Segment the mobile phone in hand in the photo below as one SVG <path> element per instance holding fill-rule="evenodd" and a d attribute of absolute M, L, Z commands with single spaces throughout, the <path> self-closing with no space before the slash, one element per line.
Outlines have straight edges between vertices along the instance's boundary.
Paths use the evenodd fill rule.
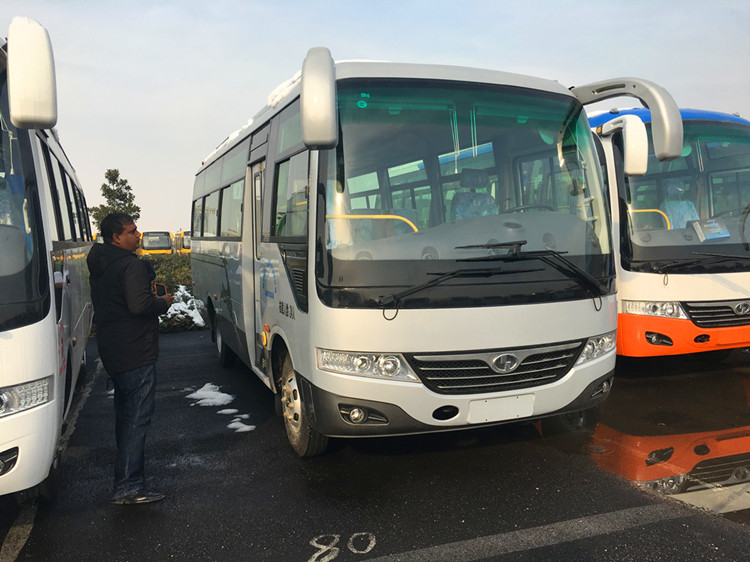
<path fill-rule="evenodd" d="M 167 294 L 167 289 L 165 285 L 161 283 L 154 283 L 155 290 L 157 296 L 163 296 Z"/>

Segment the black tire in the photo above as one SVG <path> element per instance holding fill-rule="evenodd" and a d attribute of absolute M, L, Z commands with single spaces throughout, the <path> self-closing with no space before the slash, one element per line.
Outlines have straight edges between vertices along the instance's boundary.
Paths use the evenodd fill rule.
<path fill-rule="evenodd" d="M 290 358 L 287 354 L 283 359 L 279 383 L 279 392 L 283 418 L 288 439 L 292 447 L 299 457 L 310 457 L 317 456 L 323 453 L 327 447 L 328 437 L 315 430 L 309 423 L 300 394 L 296 375 Z"/>
<path fill-rule="evenodd" d="M 214 340 L 215 340 L 219 357 L 219 362 L 221 366 L 227 368 L 232 366 L 236 359 L 236 355 L 225 343 L 220 329 L 215 324 L 214 329 Z"/>
<path fill-rule="evenodd" d="M 28 489 L 17 492 L 14 496 L 18 505 L 22 507 L 37 502 L 43 504 L 49 504 L 55 499 L 60 482 L 61 476 L 61 452 L 57 450 L 53 459 L 48 476 L 40 483 Z"/>

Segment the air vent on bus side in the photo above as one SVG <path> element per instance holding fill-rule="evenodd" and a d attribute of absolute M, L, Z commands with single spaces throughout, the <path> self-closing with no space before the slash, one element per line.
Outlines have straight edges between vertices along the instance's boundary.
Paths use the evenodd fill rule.
<path fill-rule="evenodd" d="M 308 307 L 307 290 L 307 251 L 306 247 L 299 245 L 284 245 L 282 254 L 289 281 L 295 296 L 296 304 L 300 311 L 307 312 Z"/>

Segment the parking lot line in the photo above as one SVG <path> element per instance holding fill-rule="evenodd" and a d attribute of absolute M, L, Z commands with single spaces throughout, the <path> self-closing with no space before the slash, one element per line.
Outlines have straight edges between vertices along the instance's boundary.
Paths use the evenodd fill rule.
<path fill-rule="evenodd" d="M 670 503 L 660 503 L 564 521 L 547 525 L 425 548 L 371 559 L 370 562 L 385 562 L 398 560 L 400 562 L 451 562 L 457 560 L 468 561 L 555 545 L 572 541 L 580 540 L 664 521 L 688 517 L 692 515 L 689 510 Z"/>

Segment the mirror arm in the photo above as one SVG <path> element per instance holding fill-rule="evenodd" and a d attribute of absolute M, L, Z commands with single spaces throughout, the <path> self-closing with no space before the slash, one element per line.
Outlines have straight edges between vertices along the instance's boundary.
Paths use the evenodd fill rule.
<path fill-rule="evenodd" d="M 584 105 L 615 97 L 624 96 L 634 97 L 640 100 L 651 112 L 653 139 L 656 157 L 662 161 L 675 159 L 681 155 L 683 140 L 683 127 L 679 108 L 669 92 L 660 86 L 652 82 L 636 78 L 622 78 L 607 80 L 569 89 Z"/>

